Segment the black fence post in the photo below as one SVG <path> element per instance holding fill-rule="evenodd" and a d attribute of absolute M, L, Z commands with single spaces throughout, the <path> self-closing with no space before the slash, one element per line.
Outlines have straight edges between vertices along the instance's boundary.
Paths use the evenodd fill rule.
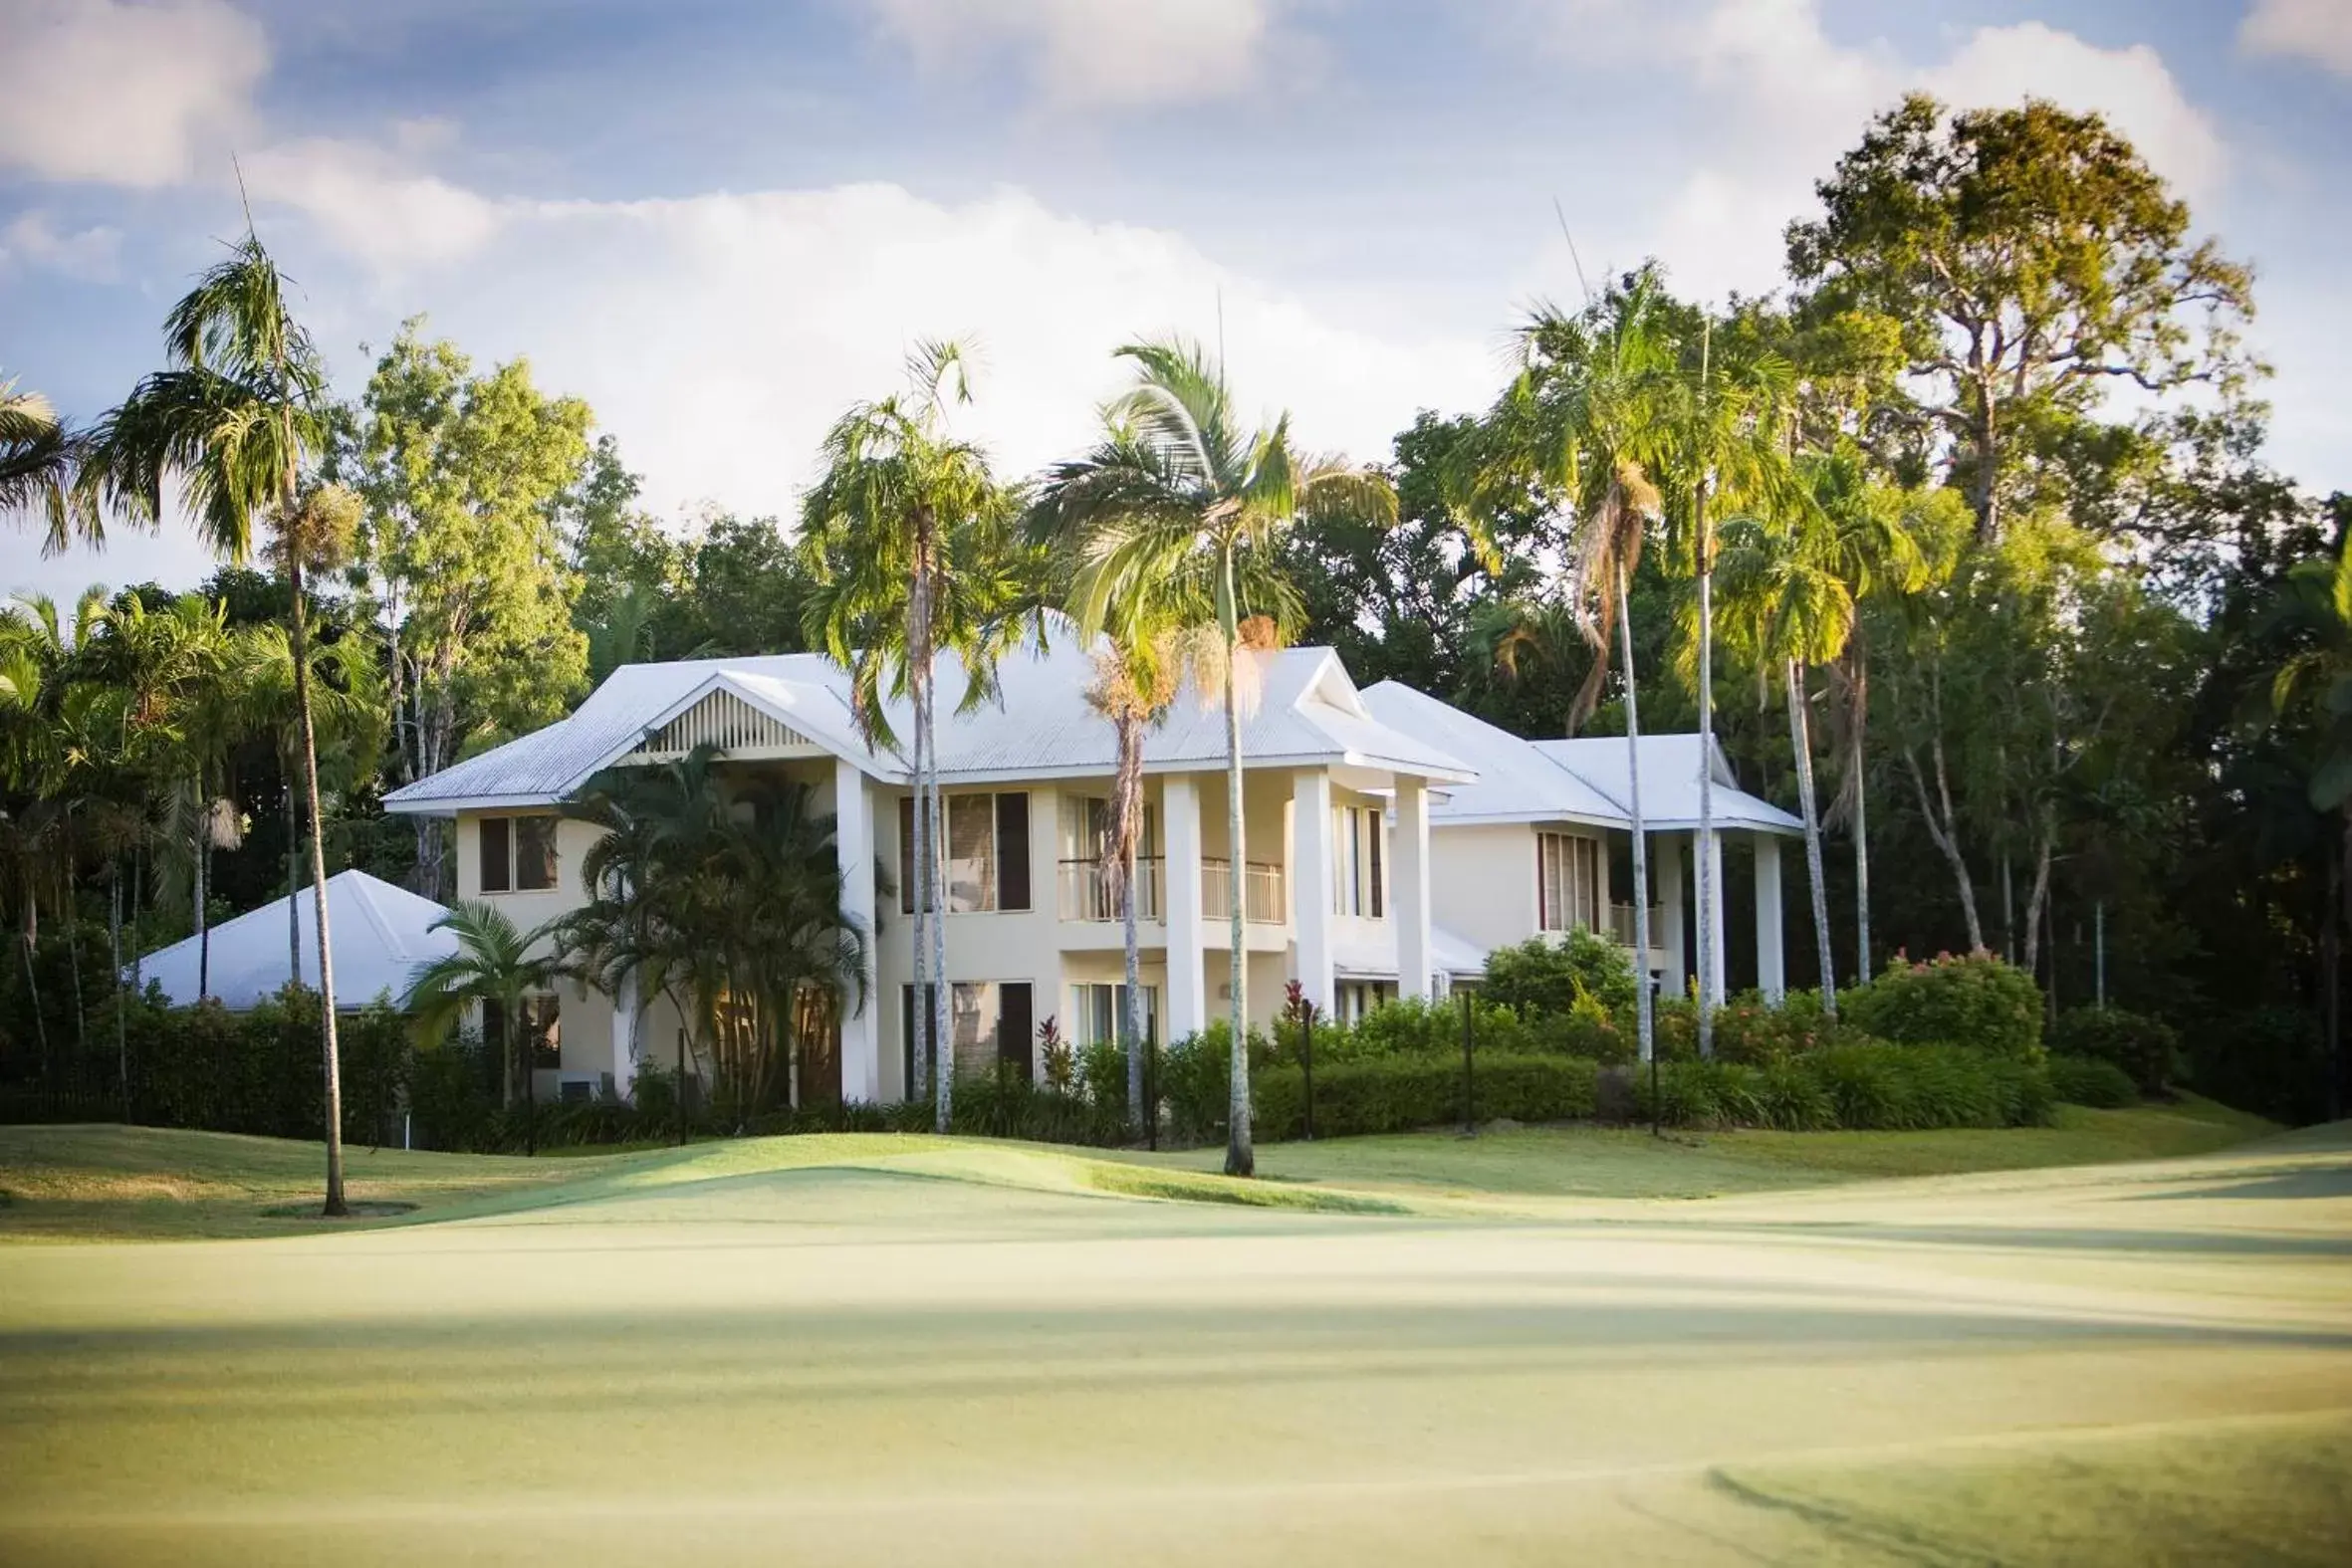
<path fill-rule="evenodd" d="M 1474 1032 L 1472 995 L 1469 991 L 1463 991 L 1462 996 L 1463 1048 L 1465 1097 L 1464 1106 L 1464 1136 L 1475 1136 L 1476 1128 L 1475 1105 L 1475 1083 L 1473 1059 Z"/>
<path fill-rule="evenodd" d="M 1312 1070 L 1312 1035 L 1316 1008 L 1310 1003 L 1303 1009 L 1301 1015 L 1301 1055 L 1303 1102 L 1303 1135 L 1308 1142 L 1314 1139 L 1314 1104 Z"/>

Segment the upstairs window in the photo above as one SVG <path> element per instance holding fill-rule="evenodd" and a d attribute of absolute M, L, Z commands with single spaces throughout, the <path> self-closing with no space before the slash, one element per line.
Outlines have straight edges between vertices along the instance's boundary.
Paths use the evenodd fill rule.
<path fill-rule="evenodd" d="M 1030 797 L 1027 791 L 956 793 L 945 798 L 946 838 L 943 869 L 948 912 L 1026 911 L 1031 908 L 1030 845 Z M 900 911 L 913 912 L 920 878 L 915 858 L 914 800 L 909 796 L 900 800 Z"/>
<path fill-rule="evenodd" d="M 479 881 L 482 893 L 549 890 L 557 886 L 559 864 L 557 834 L 560 819 L 551 815 L 485 816 L 478 821 Z"/>
<path fill-rule="evenodd" d="M 1600 929 L 1600 890 L 1599 843 L 1591 837 L 1548 832 L 1537 832 L 1539 930 L 1560 933 L 1578 927 L 1594 930 Z"/>

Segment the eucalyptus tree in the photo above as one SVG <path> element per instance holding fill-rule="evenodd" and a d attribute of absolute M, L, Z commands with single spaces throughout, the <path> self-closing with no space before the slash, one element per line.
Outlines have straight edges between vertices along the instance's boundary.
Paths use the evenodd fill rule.
<path fill-rule="evenodd" d="M 162 516 L 164 484 L 175 480 L 181 507 L 213 549 L 236 562 L 251 555 L 258 526 L 288 534 L 305 528 L 304 515 L 329 503 L 319 492 L 306 509 L 301 487 L 306 466 L 327 451 L 334 425 L 322 360 L 286 301 L 287 281 L 251 229 L 226 258 L 204 272 L 165 318 L 167 366 L 144 377 L 93 430 L 82 486 L 91 506 L 107 505 L 150 522 Z M 345 1216 L 340 1071 L 320 788 L 310 696 L 304 551 L 289 552 L 290 627 L 305 793 L 313 825 L 312 878 L 320 962 L 327 1159 L 325 1213 Z"/>
<path fill-rule="evenodd" d="M 949 408 L 970 401 L 969 352 L 963 343 L 926 341 L 910 356 L 906 391 L 849 408 L 829 429 L 822 447 L 823 473 L 804 501 L 802 552 L 816 582 L 805 607 L 805 630 L 811 642 L 849 674 L 851 718 L 868 745 L 895 750 L 900 745 L 886 710 L 893 698 L 909 703 L 914 789 L 914 987 L 923 998 L 926 962 L 932 976 L 929 1008 L 918 1008 L 915 1073 L 931 1072 L 936 1130 L 947 1132 L 952 1114 L 953 1068 L 945 975 L 944 812 L 938 784 L 936 676 L 940 659 L 953 656 L 966 676 L 962 709 L 985 702 L 995 689 L 996 663 L 1018 636 L 1019 611 L 1030 602 L 1015 542 L 1022 497 L 993 474 L 985 451 L 948 430 Z"/>
<path fill-rule="evenodd" d="M 440 1042 L 468 1009 L 479 1008 L 487 1021 L 495 1017 L 497 1037 L 491 1044 L 501 1064 L 502 1098 L 510 1105 L 518 1072 L 525 1088 L 525 1154 L 536 1154 L 536 1103 L 531 1055 L 536 1043 L 522 1038 L 526 999 L 550 985 L 561 969 L 548 941 L 551 925 L 524 932 L 502 910 L 485 901 L 460 901 L 428 929 L 449 931 L 458 941 L 454 951 L 414 967 L 401 1005 L 419 1041 Z"/>
<path fill-rule="evenodd" d="M 451 766 L 471 743 L 523 734 L 560 719 L 588 679 L 588 644 L 572 617 L 577 585 L 558 518 L 590 469 L 589 408 L 581 399 L 543 396 L 521 358 L 478 374 L 470 358 L 447 340 L 426 341 L 411 319 L 378 360 L 360 400 L 356 488 L 365 501 L 351 551 L 381 609 L 398 782 L 414 782 Z M 415 817 L 419 891 L 439 899 L 447 879 L 448 835 L 441 818 Z"/>
<path fill-rule="evenodd" d="M 1644 270 L 1611 287 L 1576 314 L 1540 309 L 1519 331 L 1520 371 L 1489 414 L 1453 480 L 1457 501 L 1476 525 L 1499 495 L 1514 495 L 1534 482 L 1571 518 L 1568 592 L 1580 633 L 1595 655 L 1568 707 L 1569 728 L 1580 726 L 1597 705 L 1608 675 L 1611 635 L 1616 635 L 1626 728 L 1636 963 L 1646 979 L 1636 992 L 1640 1059 L 1649 1061 L 1654 1050 L 1652 994 L 1646 976 L 1651 943 L 1645 821 L 1640 796 L 1638 688 L 1629 589 L 1649 532 L 1664 520 L 1664 503 L 1654 474 L 1670 452 L 1668 424 L 1675 405 L 1665 390 L 1676 363 L 1666 299 L 1653 273 Z"/>
<path fill-rule="evenodd" d="M 1912 531 L 1906 493 L 1869 481 L 1862 452 L 1848 443 L 1828 453 L 1802 455 L 1797 462 L 1798 487 L 1771 513 L 1734 516 L 1723 525 L 1724 621 L 1734 648 L 1757 666 L 1761 686 L 1776 667 L 1783 686 L 1805 837 L 1809 890 L 1824 1009 L 1836 1016 L 1836 989 L 1805 675 L 1808 668 L 1828 666 L 1845 657 L 1857 634 L 1859 601 L 1883 583 L 1899 591 L 1914 591 L 1925 578 L 1928 560 Z M 1867 861 L 1863 820 L 1856 820 L 1858 897 L 1866 911 Z M 1867 914 L 1858 937 L 1867 964 Z"/>
<path fill-rule="evenodd" d="M 1396 515 L 1395 492 L 1383 474 L 1336 457 L 1308 457 L 1294 447 L 1287 413 L 1253 430 L 1242 423 L 1222 367 L 1195 343 L 1166 340 L 1124 345 L 1115 354 L 1134 365 L 1134 381 L 1104 409 L 1105 431 L 1093 450 L 1050 469 L 1041 492 L 1040 515 L 1071 543 L 1075 565 L 1070 594 L 1071 615 L 1089 636 L 1115 626 L 1120 606 L 1167 596 L 1213 608 L 1220 647 L 1207 673 L 1221 694 L 1226 729 L 1232 1056 L 1226 1171 L 1240 1177 L 1254 1174 L 1247 1040 L 1242 712 L 1246 699 L 1245 653 L 1276 645 L 1281 625 L 1297 620 L 1296 597 L 1283 576 L 1278 549 L 1285 531 L 1299 518 L 1353 517 L 1391 525 Z"/>
<path fill-rule="evenodd" d="M 67 549 L 78 538 L 91 545 L 104 542 L 104 529 L 94 496 L 79 486 L 79 472 L 88 446 L 87 436 L 61 422 L 47 399 L 0 376 L 0 517 L 21 522 L 36 519 L 43 531 L 43 553 L 54 555 Z"/>

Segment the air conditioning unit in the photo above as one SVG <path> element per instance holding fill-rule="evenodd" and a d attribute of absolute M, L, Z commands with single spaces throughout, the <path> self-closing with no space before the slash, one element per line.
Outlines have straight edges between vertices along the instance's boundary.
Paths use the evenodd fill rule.
<path fill-rule="evenodd" d="M 596 1073 L 564 1073 L 559 1080 L 558 1097 L 560 1102 L 570 1104 L 594 1102 L 598 1098 L 609 1075 Z"/>

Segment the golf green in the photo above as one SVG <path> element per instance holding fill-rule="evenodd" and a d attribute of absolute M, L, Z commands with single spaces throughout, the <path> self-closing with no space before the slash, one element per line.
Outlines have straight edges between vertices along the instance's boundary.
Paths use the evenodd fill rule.
<path fill-rule="evenodd" d="M 0 1563 L 2340 1563 L 2352 1520 L 2352 1146 L 2339 1131 L 2185 1160 L 1839 1186 L 1693 1202 L 1534 1200 L 1510 1214 L 1355 1214 L 1171 1202 L 1022 1186 L 846 1146 L 832 1162 L 813 1145 L 789 1168 L 577 1186 L 458 1220 L 270 1238 L 0 1247 Z"/>

